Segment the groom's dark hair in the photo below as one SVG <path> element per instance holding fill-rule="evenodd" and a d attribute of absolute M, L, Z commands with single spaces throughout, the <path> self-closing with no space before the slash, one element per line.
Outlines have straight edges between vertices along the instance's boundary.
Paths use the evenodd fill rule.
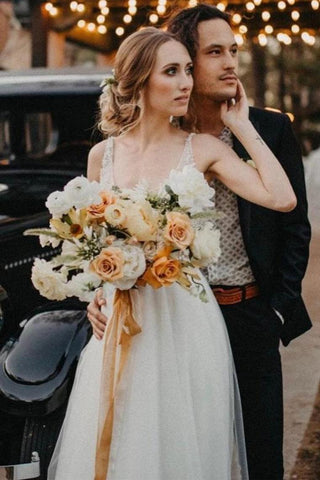
<path fill-rule="evenodd" d="M 178 41 L 185 45 L 192 59 L 196 56 L 196 52 L 198 47 L 198 26 L 200 22 L 216 19 L 221 19 L 225 21 L 230 25 L 231 24 L 230 15 L 227 13 L 220 10 L 214 6 L 203 3 L 190 8 L 186 8 L 172 14 L 166 23 L 167 30 L 175 35 Z"/>

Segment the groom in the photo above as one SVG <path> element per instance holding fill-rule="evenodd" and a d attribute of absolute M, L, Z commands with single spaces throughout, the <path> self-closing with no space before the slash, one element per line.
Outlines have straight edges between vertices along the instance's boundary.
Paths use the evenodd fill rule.
<path fill-rule="evenodd" d="M 290 213 L 279 213 L 250 203 L 237 197 L 218 181 L 214 182 L 217 210 L 226 213 L 220 223 L 222 252 L 219 262 L 208 268 L 207 277 L 223 313 L 228 330 L 239 382 L 243 413 L 250 480 L 283 480 L 282 442 L 283 430 L 282 377 L 279 349 L 279 338 L 285 346 L 293 339 L 310 328 L 311 324 L 301 296 L 301 283 L 307 265 L 310 227 L 307 217 L 307 208 L 303 170 L 300 151 L 292 132 L 289 119 L 286 115 L 250 108 L 250 120 L 281 163 L 290 179 L 298 200 L 298 206 Z M 221 102 L 233 99 L 236 94 L 236 79 L 238 63 L 237 47 L 230 25 L 229 15 L 212 6 L 200 4 L 195 7 L 182 10 L 172 16 L 167 26 L 187 48 L 194 62 L 194 89 L 193 97 L 198 131 L 219 137 L 233 148 L 241 158 L 248 159 L 248 154 L 240 143 L 222 123 L 220 115 Z M 106 320 L 99 308 L 103 301 L 97 297 L 88 307 L 88 316 L 97 337 L 101 336 Z"/>

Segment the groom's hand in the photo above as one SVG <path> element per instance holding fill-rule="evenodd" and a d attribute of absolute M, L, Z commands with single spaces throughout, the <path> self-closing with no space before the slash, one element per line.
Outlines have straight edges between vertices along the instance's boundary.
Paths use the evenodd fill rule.
<path fill-rule="evenodd" d="M 245 91 L 241 82 L 238 79 L 236 96 L 228 101 L 222 102 L 221 107 L 221 118 L 224 124 L 231 129 L 239 123 L 244 123 L 248 120 L 249 110 L 248 103 Z"/>
<path fill-rule="evenodd" d="M 106 301 L 103 296 L 103 292 L 100 288 L 96 293 L 96 294 L 93 300 L 88 304 L 87 309 L 87 315 L 90 322 L 92 326 L 94 335 L 98 340 L 102 340 L 108 318 L 101 312 L 101 306 L 105 305 Z"/>

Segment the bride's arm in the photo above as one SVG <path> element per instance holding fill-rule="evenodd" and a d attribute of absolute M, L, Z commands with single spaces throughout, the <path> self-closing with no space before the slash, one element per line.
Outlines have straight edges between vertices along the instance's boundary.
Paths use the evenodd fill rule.
<path fill-rule="evenodd" d="M 201 158 L 199 167 L 205 172 L 210 174 L 217 178 L 238 195 L 254 203 L 271 209 L 285 212 L 294 209 L 296 205 L 296 198 L 286 173 L 276 158 L 255 129 L 248 118 L 248 111 L 247 102 L 243 88 L 239 81 L 237 101 L 235 105 L 229 106 L 223 103 L 221 114 L 223 120 L 246 149 L 254 162 L 256 169 L 242 161 L 232 149 L 210 135 L 198 135 L 195 139 L 195 157 Z M 207 152 L 214 152 L 214 159 L 210 158 Z"/>

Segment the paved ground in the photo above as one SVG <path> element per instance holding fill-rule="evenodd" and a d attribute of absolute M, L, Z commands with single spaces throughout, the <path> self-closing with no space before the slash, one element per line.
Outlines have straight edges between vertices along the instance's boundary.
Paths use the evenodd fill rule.
<path fill-rule="evenodd" d="M 291 343 L 288 347 L 281 349 L 283 365 L 284 379 L 285 425 L 284 453 L 285 457 L 285 467 L 286 471 L 285 480 L 289 480 L 290 472 L 294 465 L 300 444 L 311 414 L 320 379 L 320 258 L 320 151 L 319 156 L 315 156 L 308 164 L 308 158 L 305 163 L 310 216 L 313 229 L 313 236 L 311 246 L 311 256 L 306 276 L 303 283 L 303 296 L 314 325 L 311 330 Z M 302 477 L 296 480 L 304 480 Z"/>

